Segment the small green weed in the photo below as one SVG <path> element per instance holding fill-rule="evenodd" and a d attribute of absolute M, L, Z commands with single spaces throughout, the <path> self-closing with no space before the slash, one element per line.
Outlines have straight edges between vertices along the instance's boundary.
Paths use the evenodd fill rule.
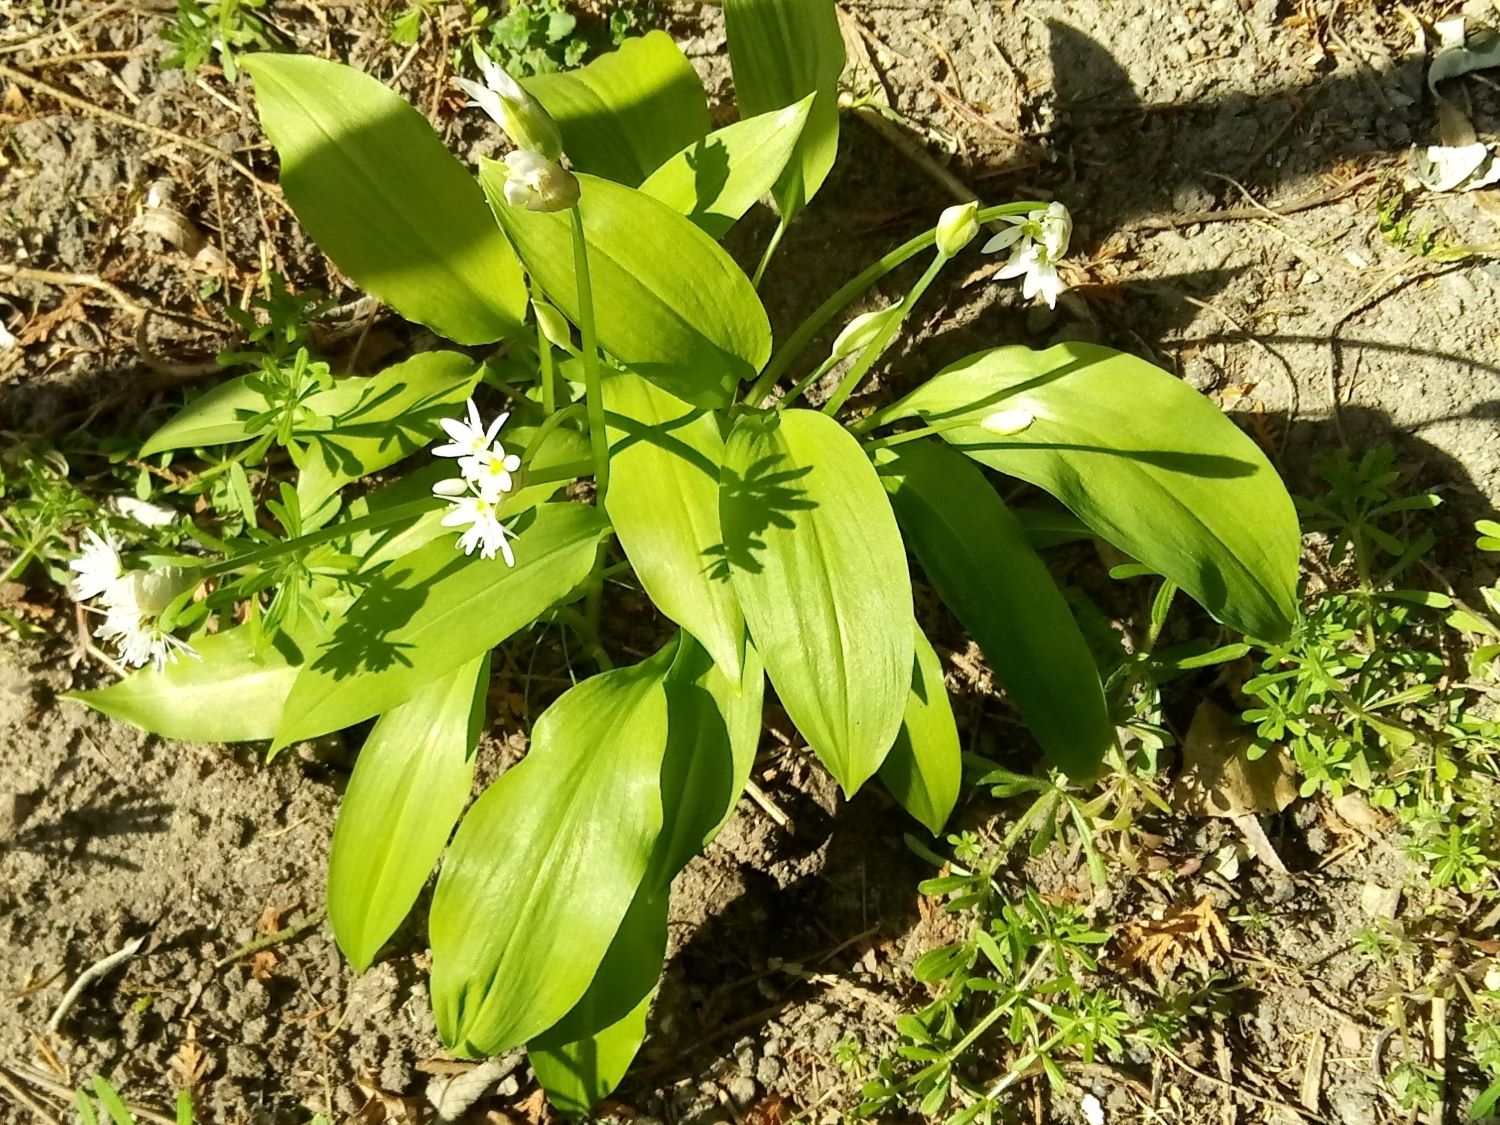
<path fill-rule="evenodd" d="M 520 77 L 572 69 L 582 64 L 590 53 L 607 44 L 617 46 L 626 38 L 642 32 L 652 23 L 653 13 L 650 0 L 619 0 L 609 5 L 602 33 L 593 33 L 580 26 L 578 17 L 566 0 L 517 0 L 505 5 L 470 2 L 452 59 L 455 70 L 464 71 L 471 65 L 470 58 L 475 50 L 486 53 L 513 75 Z M 436 6 L 436 0 L 413 0 L 392 16 L 390 30 L 393 41 L 407 46 L 418 42 L 424 25 Z"/>
<path fill-rule="evenodd" d="M 946 896 L 945 911 L 966 917 L 967 933 L 961 939 L 928 952 L 913 966 L 913 975 L 936 994 L 925 1007 L 896 1021 L 902 1042 L 895 1055 L 880 1059 L 875 1077 L 864 1086 L 859 1114 L 873 1117 L 906 1108 L 956 1125 L 993 1120 L 1008 1101 L 1006 1091 L 1038 1070 L 1058 1089 L 1067 1085 L 1060 1063 L 1075 1058 L 1091 1063 L 1097 1055 L 1120 1055 L 1127 1022 L 1123 1004 L 1092 983 L 1098 968 L 1096 951 L 1108 936 L 1088 923 L 1081 907 L 1052 904 L 1030 889 L 1009 896 L 995 879 L 1004 852 L 984 848 L 975 834 L 948 836 L 955 857 L 945 863 L 949 873 L 921 884 L 923 894 Z M 910 845 L 933 861 L 945 862 L 912 839 Z"/>
<path fill-rule="evenodd" d="M 1439 262 L 1459 262 L 1470 258 L 1474 252 L 1471 248 L 1450 242 L 1441 236 L 1428 219 L 1416 225 L 1411 198 L 1401 189 L 1382 188 L 1377 197 L 1377 228 L 1384 239 L 1393 246 L 1413 255 Z"/>
<path fill-rule="evenodd" d="M 94 1076 L 87 1089 L 79 1089 L 75 1095 L 75 1105 L 80 1125 L 144 1125 L 145 1118 L 138 1118 L 128 1107 L 116 1088 L 103 1076 Z M 175 1125 L 194 1125 L 194 1112 L 191 1095 L 186 1089 L 178 1091 L 175 1106 Z"/>
<path fill-rule="evenodd" d="M 260 14 L 269 0 L 179 0 L 175 22 L 161 32 L 161 37 L 174 48 L 163 62 L 163 66 L 180 68 L 192 74 L 215 57 L 229 82 L 235 81 L 238 71 L 236 56 L 238 52 L 271 49 L 277 40 Z"/>

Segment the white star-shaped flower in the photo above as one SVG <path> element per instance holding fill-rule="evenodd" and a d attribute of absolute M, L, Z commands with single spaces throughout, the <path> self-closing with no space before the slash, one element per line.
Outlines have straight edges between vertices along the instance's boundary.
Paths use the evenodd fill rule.
<path fill-rule="evenodd" d="M 139 668 L 151 662 L 160 671 L 181 653 L 197 658 L 198 654 L 191 646 L 161 628 L 159 619 L 170 603 L 188 588 L 192 581 L 185 571 L 169 567 L 158 571 L 127 571 L 107 592 L 103 604 L 105 618 L 95 635 L 116 644 L 122 665 Z"/>
<path fill-rule="evenodd" d="M 104 594 L 121 579 L 124 569 L 118 550 L 107 534 L 102 537 L 92 529 L 87 528 L 81 556 L 69 562 L 68 567 L 77 574 L 70 585 L 71 596 L 78 601 L 84 601 Z"/>
<path fill-rule="evenodd" d="M 1055 307 L 1057 297 L 1066 288 L 1057 272 L 1057 264 L 1067 252 L 1072 232 L 1071 216 L 1063 204 L 1055 202 L 1044 209 L 1037 209 L 1022 215 L 1000 216 L 1011 228 L 995 235 L 984 244 L 983 252 L 991 253 L 1009 249 L 1009 260 L 995 275 L 998 280 L 1023 277 L 1023 294 L 1028 301 L 1040 294 L 1050 307 Z"/>
<path fill-rule="evenodd" d="M 506 453 L 503 446 L 497 443 L 493 448 L 460 460 L 459 464 L 464 479 L 473 485 L 480 495 L 497 503 L 516 486 L 513 474 L 519 470 L 521 463 L 520 456 Z"/>
<path fill-rule="evenodd" d="M 458 541 L 458 546 L 467 556 L 479 548 L 481 558 L 488 559 L 501 555 L 509 566 L 516 565 L 510 542 L 511 534 L 501 522 L 498 511 L 498 498 L 492 499 L 473 491 L 465 480 L 456 478 L 439 482 L 432 491 L 447 500 L 451 506 L 440 523 L 445 527 L 464 529 Z"/>
<path fill-rule="evenodd" d="M 449 443 L 437 446 L 432 451 L 435 456 L 458 458 L 471 458 L 488 451 L 508 417 L 508 413 L 502 413 L 486 428 L 472 397 L 467 404 L 467 420 L 443 419 L 439 423 L 450 439 Z"/>

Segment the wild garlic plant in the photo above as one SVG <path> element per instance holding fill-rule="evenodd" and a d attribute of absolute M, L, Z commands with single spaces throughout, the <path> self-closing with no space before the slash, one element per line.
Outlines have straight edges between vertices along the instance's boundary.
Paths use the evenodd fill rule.
<path fill-rule="evenodd" d="M 535 1072 L 557 1105 L 580 1114 L 618 1084 L 641 1043 L 665 948 L 670 883 L 734 810 L 756 754 L 767 681 L 808 745 L 850 797 L 876 776 L 920 823 L 939 832 L 960 795 L 960 743 L 940 656 L 914 619 L 911 558 L 983 652 L 1044 753 L 1073 778 L 1088 778 L 1117 740 L 1096 660 L 1038 549 L 1050 539 L 999 497 L 991 473 L 1051 492 L 1088 529 L 1246 634 L 1284 639 L 1294 615 L 1299 533 L 1291 501 L 1262 451 L 1208 400 L 1148 362 L 1095 345 L 1002 346 L 964 358 L 878 410 L 854 399 L 936 277 L 991 225 L 1003 275 L 1053 303 L 1072 226 L 1063 206 L 1039 201 L 959 206 L 839 288 L 776 348 L 758 290 L 778 245 L 825 179 L 836 156 L 842 47 L 833 0 L 726 0 L 724 11 L 741 120 L 712 131 L 703 86 L 669 36 L 653 31 L 580 70 L 515 80 L 485 59 L 467 93 L 506 133 L 515 151 L 470 173 L 416 110 L 371 77 L 331 61 L 270 53 L 244 58 L 290 206 L 339 269 L 397 312 L 450 342 L 373 374 L 291 384 L 235 379 L 192 401 L 147 441 L 143 457 L 257 441 L 270 419 L 296 470 L 257 527 L 175 559 L 184 585 L 150 615 L 152 665 L 78 700 L 168 737 L 287 745 L 370 721 L 333 838 L 327 903 L 334 936 L 357 969 L 370 965 L 442 860 L 428 924 L 436 1024 L 455 1054 L 481 1057 L 525 1046 Z M 531 726 L 529 753 L 468 806 L 493 651 L 541 618 L 575 632 L 599 670 L 562 694 Z M 648 660 L 620 666 L 605 648 L 606 574 L 630 573 L 678 633 Z M 780 219 L 757 268 L 747 274 L 718 241 L 768 193 Z M 901 299 L 849 320 L 824 358 L 813 347 L 861 298 L 913 260 L 926 265 Z M 481 383 L 508 390 L 510 420 L 485 413 Z"/>

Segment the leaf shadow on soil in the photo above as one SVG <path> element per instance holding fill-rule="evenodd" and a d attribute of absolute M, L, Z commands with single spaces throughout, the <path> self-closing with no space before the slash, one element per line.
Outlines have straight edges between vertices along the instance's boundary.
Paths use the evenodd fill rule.
<path fill-rule="evenodd" d="M 158 800 L 151 794 L 123 789 L 113 779 L 106 779 L 95 786 L 79 806 L 62 813 L 53 819 L 28 825 L 7 842 L 7 847 L 45 857 L 58 863 L 86 863 L 121 871 L 141 872 L 142 866 L 129 858 L 129 837 L 168 833 L 175 806 Z M 122 841 L 118 850 L 104 846 L 113 839 Z"/>

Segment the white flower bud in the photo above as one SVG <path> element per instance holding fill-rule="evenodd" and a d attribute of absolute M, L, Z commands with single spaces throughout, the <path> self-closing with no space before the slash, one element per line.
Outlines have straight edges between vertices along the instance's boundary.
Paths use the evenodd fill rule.
<path fill-rule="evenodd" d="M 1030 410 L 1023 407 L 1014 407 L 993 412 L 985 416 L 980 423 L 981 428 L 991 433 L 1001 436 L 1007 436 L 1022 432 L 1031 426 L 1035 420 L 1035 416 Z"/>
<path fill-rule="evenodd" d="M 507 179 L 503 189 L 506 202 L 536 212 L 552 212 L 570 209 L 577 204 L 580 194 L 579 181 L 558 163 L 532 151 L 520 149 L 506 155 Z"/>
<path fill-rule="evenodd" d="M 969 244 L 978 233 L 979 227 L 976 216 L 978 209 L 977 200 L 965 204 L 953 206 L 943 211 L 936 228 L 936 246 L 945 257 L 953 257 Z"/>
<path fill-rule="evenodd" d="M 861 314 L 852 319 L 839 334 L 832 347 L 831 354 L 832 359 L 841 359 L 857 354 L 872 342 L 884 329 L 891 318 L 900 314 L 900 305 L 893 305 L 886 308 Z"/>
<path fill-rule="evenodd" d="M 473 99 L 473 104 L 481 108 L 502 127 L 515 144 L 521 148 L 555 162 L 562 156 L 562 136 L 556 122 L 541 104 L 501 67 L 476 47 L 473 56 L 485 79 L 484 85 L 466 79 L 456 78 L 455 83 Z"/>

